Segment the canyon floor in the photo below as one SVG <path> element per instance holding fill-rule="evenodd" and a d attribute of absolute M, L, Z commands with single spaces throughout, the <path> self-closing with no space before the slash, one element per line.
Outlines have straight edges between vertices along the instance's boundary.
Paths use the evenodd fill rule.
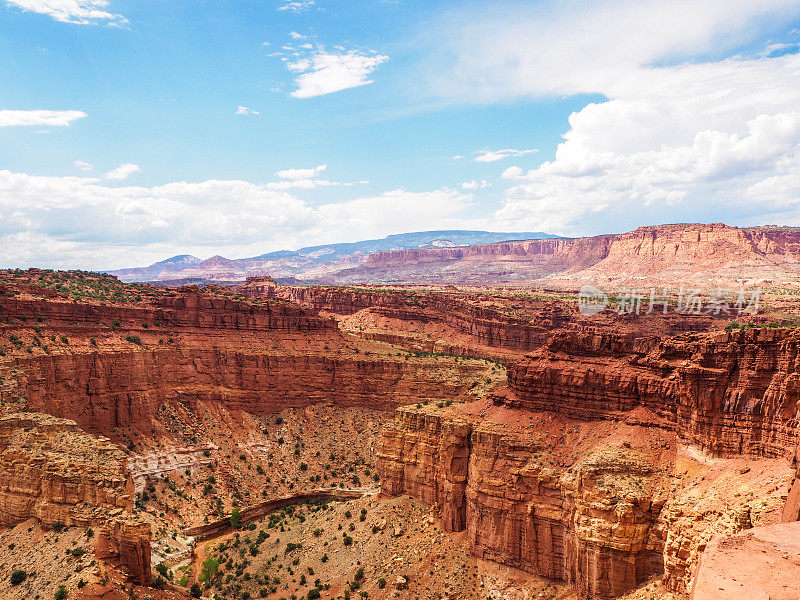
<path fill-rule="evenodd" d="M 726 597 L 711 583 L 720 564 L 746 562 L 748 546 L 736 537 L 800 519 L 800 481 L 797 477 L 798 315 L 790 290 L 768 290 L 756 315 L 628 313 L 609 308 L 593 316 L 579 313 L 576 294 L 562 291 L 426 286 L 288 287 L 257 277 L 238 287 L 168 288 L 122 282 L 90 272 L 0 271 L 0 596 L 11 598 L 358 598 L 602 598 L 657 599 Z M 771 533 L 779 555 L 797 552 Z M 780 563 L 791 575 L 794 554 Z"/>

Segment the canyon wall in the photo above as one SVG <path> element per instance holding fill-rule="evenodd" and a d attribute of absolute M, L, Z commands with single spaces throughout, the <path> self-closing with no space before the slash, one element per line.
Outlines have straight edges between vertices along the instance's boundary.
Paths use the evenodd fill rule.
<path fill-rule="evenodd" d="M 382 476 L 381 493 L 392 496 L 406 493 L 434 506 L 440 513 L 445 531 L 466 531 L 472 555 L 572 584 L 582 597 L 612 598 L 623 594 L 663 570 L 661 555 L 662 545 L 653 530 L 661 504 L 653 492 L 655 467 L 639 457 L 635 451 L 623 447 L 607 448 L 596 452 L 566 471 L 559 471 L 538 458 L 548 450 L 512 428 L 488 422 L 472 424 L 467 420 L 410 407 L 398 410 L 396 423 L 386 426 L 377 455 L 377 466 Z"/>
<path fill-rule="evenodd" d="M 396 421 L 385 428 L 377 453 L 377 467 L 382 476 L 382 494 L 409 494 L 437 507 L 448 531 L 466 530 L 472 554 L 574 585 L 581 598 L 614 598 L 661 573 L 668 588 L 686 594 L 704 546 L 715 532 L 733 533 L 749 526 L 758 504 L 740 504 L 766 483 L 763 475 L 741 482 L 750 469 L 741 467 L 741 457 L 754 457 L 783 473 L 797 445 L 799 332 L 792 329 L 764 329 L 629 340 L 625 336 L 593 332 L 567 332 L 555 335 L 547 346 L 509 366 L 509 386 L 491 397 L 495 405 L 469 417 L 457 411 L 432 411 L 427 407 L 398 409 Z M 738 457 L 716 490 L 697 496 L 706 477 L 684 484 L 680 478 L 669 484 L 677 438 L 699 456 Z M 784 518 L 795 518 L 798 502 L 793 488 L 786 503 Z M 778 482 L 763 493 L 779 499 L 782 486 Z M 541 437 L 545 423 L 556 423 L 555 433 Z M 539 425 L 523 426 L 529 415 L 537 415 Z M 599 436 L 592 444 L 580 446 L 593 435 Z M 578 435 L 582 422 L 590 433 Z M 732 484 L 748 493 L 731 492 Z M 563 454 L 559 463 L 552 454 Z"/>
<path fill-rule="evenodd" d="M 651 410 L 665 419 L 685 441 L 717 455 L 788 456 L 795 446 L 800 377 L 800 333 L 793 329 L 754 328 L 744 331 L 720 332 L 709 334 L 690 334 L 662 340 L 642 338 L 629 343 L 619 335 L 558 333 L 546 348 L 509 366 L 509 393 L 499 401 L 534 410 L 546 410 L 581 419 L 619 418 L 619 413 L 641 407 Z"/>
<path fill-rule="evenodd" d="M 133 516 L 133 485 L 126 473 L 124 453 L 108 439 L 95 437 L 82 431 L 75 421 L 34 413 L 17 413 L 0 417 L 0 525 L 11 526 L 35 516 L 45 527 L 61 525 L 97 528 L 97 557 L 112 559 L 125 569 L 132 580 L 142 585 L 150 582 L 150 525 Z"/>
<path fill-rule="evenodd" d="M 464 393 L 483 372 L 484 366 L 465 362 L 442 367 L 424 359 L 411 358 L 407 360 L 394 356 L 371 357 L 282 354 L 264 354 L 233 349 L 191 347 L 63 354 L 14 359 L 20 373 L 15 392 L 26 396 L 29 409 L 72 418 L 88 431 L 101 432 L 146 421 L 166 401 L 178 401 L 190 404 L 200 400 L 220 401 L 230 408 L 261 414 L 275 413 L 290 407 L 300 408 L 325 401 L 340 406 L 360 406 L 389 410 L 401 405 L 427 400 L 453 399 Z"/>
<path fill-rule="evenodd" d="M 496 348 L 519 353 L 533 350 L 543 344 L 554 330 L 573 324 L 576 319 L 574 308 L 563 303 L 536 300 L 529 297 L 502 297 L 486 293 L 471 293 L 425 290 L 399 290 L 393 289 L 314 286 L 306 287 L 277 286 L 270 278 L 250 278 L 238 291 L 251 298 L 281 298 L 310 309 L 345 316 L 367 311 L 374 321 L 383 320 L 385 331 L 357 330 L 360 335 L 422 350 L 462 354 L 474 353 L 482 356 L 488 353 L 482 349 Z M 429 332 L 432 336 L 403 337 L 402 333 L 419 326 Z"/>
<path fill-rule="evenodd" d="M 337 326 L 329 319 L 325 319 L 292 303 L 276 299 L 260 304 L 247 303 L 230 298 L 201 293 L 196 287 L 187 287 L 150 298 L 138 305 L 120 306 L 75 302 L 59 297 L 43 300 L 39 298 L 30 298 L 18 293 L 21 286 L 10 287 L 0 284 L 0 315 L 6 318 L 34 322 L 42 321 L 68 328 L 96 327 L 103 323 L 110 325 L 116 319 L 122 321 L 120 326 L 126 329 L 148 329 L 141 324 L 146 323 L 150 326 L 155 324 L 166 329 L 197 330 L 297 331 L 334 330 Z M 38 295 L 39 289 L 32 291 Z"/>

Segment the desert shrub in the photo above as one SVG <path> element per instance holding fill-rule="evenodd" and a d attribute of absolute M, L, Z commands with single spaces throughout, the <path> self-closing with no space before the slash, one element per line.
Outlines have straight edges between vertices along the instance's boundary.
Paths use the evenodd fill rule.
<path fill-rule="evenodd" d="M 26 571 L 19 569 L 13 571 L 11 575 L 10 582 L 13 585 L 18 585 L 25 581 L 27 577 Z"/>
<path fill-rule="evenodd" d="M 241 520 L 240 511 L 238 508 L 234 508 L 229 519 L 231 527 L 235 528 L 239 528 L 241 525 Z"/>

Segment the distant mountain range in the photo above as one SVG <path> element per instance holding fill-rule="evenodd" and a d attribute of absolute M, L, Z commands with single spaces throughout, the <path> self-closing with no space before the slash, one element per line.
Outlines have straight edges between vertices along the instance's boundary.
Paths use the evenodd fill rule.
<path fill-rule="evenodd" d="M 709 292 L 709 288 L 735 288 L 739 285 L 772 285 L 800 288 L 800 228 L 772 226 L 738 228 L 719 223 L 704 223 L 645 226 L 629 232 L 588 237 L 509 241 L 453 248 L 422 248 L 372 253 L 364 264 L 332 274 L 337 284 L 352 284 L 362 282 L 382 284 L 411 283 L 419 284 L 538 285 L 574 290 L 586 283 L 607 289 L 668 285 L 678 287 L 685 284 Z"/>
<path fill-rule="evenodd" d="M 205 283 L 226 283 L 243 281 L 246 277 L 268 275 L 288 283 L 298 281 L 335 281 L 334 273 L 355 268 L 365 263 L 371 254 L 390 251 L 462 247 L 506 241 L 557 238 L 556 236 L 540 232 L 491 232 L 483 231 L 451 230 L 447 231 L 430 231 L 391 235 L 385 238 L 308 247 L 293 251 L 286 250 L 271 252 L 250 258 L 232 259 L 216 256 L 204 260 L 190 255 L 178 255 L 148 266 L 108 271 L 124 282 Z"/>

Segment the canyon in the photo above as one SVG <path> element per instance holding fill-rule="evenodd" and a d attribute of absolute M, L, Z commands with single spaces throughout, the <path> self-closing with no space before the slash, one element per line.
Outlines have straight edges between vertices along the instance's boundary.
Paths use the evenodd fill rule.
<path fill-rule="evenodd" d="M 186 597 L 194 583 L 205 597 L 340 596 L 355 589 L 344 573 L 361 565 L 370 597 L 437 597 L 457 593 L 464 597 L 653 598 L 705 598 L 722 565 L 766 540 L 779 540 L 800 515 L 797 420 L 800 332 L 783 296 L 773 295 L 742 324 L 729 314 L 602 310 L 582 315 L 576 294 L 560 290 L 425 285 L 286 286 L 269 277 L 251 277 L 236 287 L 126 284 L 104 274 L 31 270 L 0 273 L 0 538 L 14 540 L 0 571 L 0 590 L 14 598 L 53 593 L 59 578 L 38 573 L 17 588 L 8 582 L 15 563 L 27 564 L 24 549 L 41 553 L 36 540 L 72 540 L 85 546 L 93 563 L 68 552 L 48 566 L 78 598 L 124 598 L 129 592 L 163 599 Z M 761 253 L 795 252 L 780 230 L 720 232 L 710 225 L 698 248 L 671 252 L 670 264 L 726 244 L 751 243 Z M 522 254 L 578 252 L 571 240 L 540 240 L 531 244 Z M 619 238 L 579 250 L 607 260 Z M 307 564 L 303 578 L 281 556 Z M 448 248 L 412 251 L 435 254 L 459 251 Z M 695 240 L 692 229 L 669 236 Z M 640 248 L 644 233 L 625 242 Z"/>

